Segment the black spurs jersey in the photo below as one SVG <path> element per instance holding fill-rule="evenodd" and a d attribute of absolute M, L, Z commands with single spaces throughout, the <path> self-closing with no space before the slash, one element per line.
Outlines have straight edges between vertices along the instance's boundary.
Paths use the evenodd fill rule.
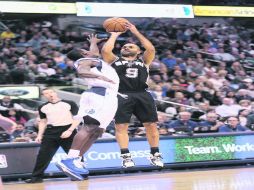
<path fill-rule="evenodd" d="M 144 90 L 148 88 L 147 82 L 149 70 L 146 66 L 142 59 L 138 59 L 133 61 L 129 61 L 125 60 L 120 57 L 114 62 L 113 62 L 112 66 L 116 71 L 120 79 L 119 90 L 119 92 L 137 92 L 146 91 Z"/>

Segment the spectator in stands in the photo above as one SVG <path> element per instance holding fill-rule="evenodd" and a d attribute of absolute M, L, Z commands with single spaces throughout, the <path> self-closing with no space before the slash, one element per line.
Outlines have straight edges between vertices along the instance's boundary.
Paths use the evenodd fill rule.
<path fill-rule="evenodd" d="M 158 114 L 158 120 L 157 124 L 159 128 L 168 128 L 172 118 L 175 116 L 173 114 L 173 116 L 167 113 L 157 111 L 159 112 L 157 112 Z"/>
<path fill-rule="evenodd" d="M 182 92 L 177 92 L 176 91 L 175 96 L 172 100 L 174 102 L 186 105 L 189 105 L 189 101 L 188 100 L 184 95 Z"/>
<path fill-rule="evenodd" d="M 218 120 L 219 117 L 216 113 L 212 112 L 208 112 L 206 115 L 206 120 L 199 122 L 198 127 L 199 125 L 199 128 L 195 130 L 206 131 L 212 131 L 217 132 L 219 127 L 225 124 Z"/>
<path fill-rule="evenodd" d="M 238 103 L 242 100 L 248 100 L 253 101 L 254 99 L 254 98 L 249 95 L 248 90 L 244 89 L 240 89 L 236 94 L 236 100 Z"/>
<path fill-rule="evenodd" d="M 175 97 L 175 93 L 179 91 L 181 91 L 179 82 L 178 84 L 174 83 L 171 85 L 171 88 L 167 90 L 169 91 L 166 92 L 166 96 L 170 98 L 174 98 Z"/>
<path fill-rule="evenodd" d="M 168 136 L 169 134 L 168 129 L 165 127 L 161 127 L 157 130 L 159 130 L 159 135 L 162 136 Z"/>
<path fill-rule="evenodd" d="M 168 126 L 168 128 L 174 128 L 172 129 L 179 127 L 185 127 L 190 130 L 193 131 L 196 126 L 197 128 L 198 124 L 195 122 L 190 120 L 191 116 L 191 113 L 186 111 L 182 112 L 179 113 L 179 118 L 177 120 L 173 121 L 171 121 L 171 122 Z"/>
<path fill-rule="evenodd" d="M 235 104 L 233 103 L 233 99 L 227 98 L 223 98 L 223 104 L 215 108 L 216 113 L 222 117 L 236 116 L 238 115 L 238 111 L 241 109 L 240 105 Z"/>
<path fill-rule="evenodd" d="M 159 74 L 161 77 L 163 81 L 168 81 L 169 79 L 167 66 L 165 64 L 161 63 L 160 62 Z"/>
<path fill-rule="evenodd" d="M 192 114 L 191 117 L 193 121 L 198 121 L 198 122 L 202 120 L 205 120 L 206 118 L 206 113 L 214 111 L 209 104 L 209 102 L 200 102 L 196 107 L 200 109 L 193 109 L 191 110 Z"/>
<path fill-rule="evenodd" d="M 50 47 L 54 48 L 61 47 L 62 47 L 62 44 L 56 35 L 57 34 L 50 34 L 48 37 L 48 39 L 46 41 Z"/>
<path fill-rule="evenodd" d="M 187 91 L 193 93 L 194 91 L 198 91 L 203 89 L 199 89 L 201 88 L 205 85 L 203 84 L 204 82 L 202 78 L 201 77 L 197 77 L 197 78 L 194 79 L 196 80 L 189 81 L 189 86 L 187 87 Z"/>
<path fill-rule="evenodd" d="M 10 96 L 4 96 L 0 102 L 0 111 L 1 109 L 0 113 L 4 116 L 7 117 L 10 115 L 8 114 L 9 110 L 7 109 L 14 108 L 14 103 L 11 99 Z"/>
<path fill-rule="evenodd" d="M 37 73 L 42 73 L 46 75 L 47 76 L 51 76 L 56 74 L 56 70 L 53 68 L 49 67 L 47 63 L 41 63 L 39 66 L 37 71 L 39 72 Z"/>
<path fill-rule="evenodd" d="M 215 91 L 211 82 L 207 81 L 202 82 L 202 80 L 199 84 L 195 85 L 195 89 L 197 89 L 194 91 L 201 93 L 202 97 L 206 99 L 206 100 L 210 100 Z"/>
<path fill-rule="evenodd" d="M 8 67 L 6 63 L 1 60 L 1 57 L 0 60 L 0 84 L 4 84 L 8 83 L 9 68 Z"/>
<path fill-rule="evenodd" d="M 226 97 L 228 98 L 235 99 L 235 95 L 236 95 L 234 91 L 230 91 L 226 92 Z"/>
<path fill-rule="evenodd" d="M 183 74 L 181 70 L 179 69 L 175 69 L 177 70 L 173 70 L 173 72 L 171 76 L 169 78 L 170 81 L 175 80 L 181 81 L 179 80 L 183 79 Z"/>
<path fill-rule="evenodd" d="M 239 122 L 242 126 L 246 126 L 247 122 L 247 117 L 250 113 L 251 111 L 248 109 L 243 109 L 239 110 L 238 116 L 239 120 Z"/>
<path fill-rule="evenodd" d="M 16 35 L 8 28 L 7 27 L 6 31 L 5 31 L 0 34 L 0 38 L 3 39 L 12 39 L 16 37 Z"/>
<path fill-rule="evenodd" d="M 254 113 L 251 114 L 247 116 L 247 120 L 246 127 L 252 130 L 254 130 Z"/>
<path fill-rule="evenodd" d="M 209 101 L 204 98 L 200 92 L 194 92 L 193 97 L 189 99 L 189 101 L 191 106 L 197 106 L 201 103 L 209 103 Z"/>
<path fill-rule="evenodd" d="M 154 99 L 158 100 L 162 100 L 163 98 L 163 94 L 162 87 L 159 85 L 155 85 L 153 89 L 150 90 L 150 92 Z"/>
<path fill-rule="evenodd" d="M 205 74 L 208 73 L 212 73 L 216 72 L 216 68 L 213 66 L 212 65 L 210 62 L 206 61 L 205 62 L 204 70 Z"/>
<path fill-rule="evenodd" d="M 238 71 L 235 75 L 235 79 L 233 80 L 237 83 L 241 82 L 242 81 L 246 78 L 247 73 L 245 71 L 242 70 Z M 240 88 L 243 88 L 244 86 L 245 85 L 240 85 Z"/>
<path fill-rule="evenodd" d="M 14 108 L 14 103 L 11 98 L 10 96 L 4 96 L 2 100 L 0 102 L 0 106 L 4 108 L 1 109 L 10 108 Z M 8 110 L 6 113 L 6 117 L 8 114 Z"/>
<path fill-rule="evenodd" d="M 0 114 L 0 128 L 1 128 L 9 134 L 11 134 L 15 129 L 17 125 L 17 124 L 8 118 L 3 116 Z"/>
<path fill-rule="evenodd" d="M 244 78 L 241 82 L 243 83 L 241 83 L 239 88 L 241 89 L 252 90 L 253 88 L 253 79 L 249 78 Z"/>
<path fill-rule="evenodd" d="M 161 60 L 167 67 L 169 70 L 173 70 L 174 67 L 177 63 L 177 61 L 175 57 L 173 56 L 171 51 L 169 49 L 166 53 L 166 57 Z"/>
<path fill-rule="evenodd" d="M 230 61 L 235 61 L 236 59 L 232 54 L 228 53 L 225 52 L 223 48 L 219 48 L 217 53 L 214 54 L 214 58 L 218 60 L 229 62 Z"/>
<path fill-rule="evenodd" d="M 210 98 L 209 99 L 211 107 L 212 106 L 217 106 L 222 104 L 222 99 L 223 95 L 222 95 L 221 91 L 215 91 L 213 95 L 212 94 Z"/>
<path fill-rule="evenodd" d="M 203 75 L 204 73 L 204 68 L 203 63 L 198 63 L 197 60 L 194 60 L 190 59 L 188 63 L 187 61 L 188 66 L 187 69 L 187 73 L 191 73 L 191 72 L 195 73 L 199 75 Z"/>
<path fill-rule="evenodd" d="M 241 106 L 241 109 L 245 109 L 250 110 L 252 109 L 251 102 L 252 101 L 244 99 L 239 101 L 239 105 Z"/>
<path fill-rule="evenodd" d="M 38 130 L 38 126 L 40 121 L 40 118 L 38 114 L 36 116 L 30 119 L 24 124 L 25 126 L 27 131 L 32 132 L 36 132 L 37 134 Z"/>
<path fill-rule="evenodd" d="M 15 122 L 16 123 L 22 124 L 23 125 L 27 122 L 26 118 L 22 116 L 21 112 L 18 111 L 18 113 L 16 110 L 12 108 L 10 110 L 9 108 L 8 117 L 8 118 Z"/>
<path fill-rule="evenodd" d="M 231 116 L 226 120 L 226 124 L 220 127 L 219 128 L 219 132 L 234 132 L 249 131 L 249 129 L 243 126 L 239 123 L 239 121 L 238 117 L 232 116 Z"/>
<path fill-rule="evenodd" d="M 39 33 L 35 33 L 32 38 L 28 41 L 28 45 L 34 48 L 34 49 L 38 49 L 37 50 L 41 48 L 41 44 L 44 42 L 46 42 L 46 37 L 42 35 L 42 34 L 38 32 Z"/>
<path fill-rule="evenodd" d="M 227 79 L 220 78 L 220 76 L 216 73 L 212 73 L 212 74 L 208 80 L 210 82 L 213 84 L 214 89 L 218 91 L 219 90 L 221 90 L 219 89 L 223 86 L 223 82 Z"/>
<path fill-rule="evenodd" d="M 237 62 L 233 62 L 230 68 L 229 66 L 227 69 L 229 75 L 232 75 L 233 78 L 235 74 L 240 71 L 244 71 L 243 67 L 242 66 L 239 61 L 235 61 Z"/>
<path fill-rule="evenodd" d="M 16 84 L 24 84 L 25 81 L 29 81 L 29 77 L 28 72 L 29 72 L 25 62 L 21 61 L 18 59 L 16 64 L 14 68 L 12 70 L 11 69 L 9 74 L 11 83 Z"/>
<path fill-rule="evenodd" d="M 15 130 L 12 132 L 12 138 L 14 139 L 18 137 L 24 137 L 25 128 L 23 124 L 18 123 L 16 126 Z"/>
<path fill-rule="evenodd" d="M 133 128 L 130 132 L 129 131 L 130 135 L 132 135 L 132 137 L 136 138 L 145 137 L 146 135 L 146 131 L 144 127 L 138 127 L 139 128 L 136 128 L 134 132 L 132 132 Z"/>

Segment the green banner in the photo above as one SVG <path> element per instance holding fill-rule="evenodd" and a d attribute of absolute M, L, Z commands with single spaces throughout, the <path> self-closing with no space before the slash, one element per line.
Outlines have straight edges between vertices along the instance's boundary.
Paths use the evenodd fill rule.
<path fill-rule="evenodd" d="M 216 160 L 225 160 L 234 159 L 234 152 L 228 151 L 228 150 L 227 146 L 234 143 L 235 137 L 231 136 L 223 137 L 216 137 L 196 138 L 176 139 L 175 150 L 175 161 L 178 162 L 188 162 L 197 161 Z"/>

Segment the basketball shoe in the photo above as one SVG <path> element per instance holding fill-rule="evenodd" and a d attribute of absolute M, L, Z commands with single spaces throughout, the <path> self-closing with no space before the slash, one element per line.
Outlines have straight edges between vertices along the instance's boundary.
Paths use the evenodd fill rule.
<path fill-rule="evenodd" d="M 131 155 L 130 153 L 125 153 L 127 154 L 121 154 L 122 162 L 122 167 L 124 168 L 128 168 L 136 166 L 135 165 L 134 161 L 132 160 Z"/>
<path fill-rule="evenodd" d="M 157 152 L 153 155 L 151 153 L 150 156 L 148 159 L 149 159 L 151 164 L 155 166 L 161 167 L 165 166 L 164 165 L 162 158 L 161 153 Z"/>
<path fill-rule="evenodd" d="M 73 180 L 76 180 L 81 181 L 85 179 L 82 175 L 86 175 L 86 177 L 89 173 L 89 171 L 85 168 L 83 163 L 81 162 L 79 157 L 75 158 L 68 158 L 60 161 L 56 163 L 56 166 L 68 176 Z"/>

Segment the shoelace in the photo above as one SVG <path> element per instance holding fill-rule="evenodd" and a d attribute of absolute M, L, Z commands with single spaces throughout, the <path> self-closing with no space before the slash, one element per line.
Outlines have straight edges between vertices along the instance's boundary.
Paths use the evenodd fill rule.
<path fill-rule="evenodd" d="M 162 154 L 161 153 L 157 153 L 153 155 L 155 157 L 162 158 Z"/>
<path fill-rule="evenodd" d="M 162 160 L 163 158 L 160 153 L 159 154 L 153 155 L 150 156 L 150 159 L 155 160 Z"/>
<path fill-rule="evenodd" d="M 158 156 L 154 156 L 157 158 L 163 159 L 162 158 L 162 156 L 160 155 Z"/>
<path fill-rule="evenodd" d="M 129 162 L 133 160 L 130 158 L 125 158 L 125 160 Z"/>
<path fill-rule="evenodd" d="M 133 160 L 132 159 L 129 155 L 122 155 L 124 156 L 120 156 L 124 159 L 125 162 L 129 162 Z"/>

